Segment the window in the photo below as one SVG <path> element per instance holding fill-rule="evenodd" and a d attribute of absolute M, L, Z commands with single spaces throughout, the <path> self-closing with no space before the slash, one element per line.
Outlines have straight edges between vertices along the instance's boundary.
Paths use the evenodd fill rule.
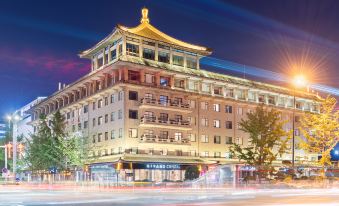
<path fill-rule="evenodd" d="M 81 123 L 78 123 L 78 130 L 81 130 Z"/>
<path fill-rule="evenodd" d="M 93 117 L 92 122 L 93 128 L 96 124 L 96 119 L 94 118 Z"/>
<path fill-rule="evenodd" d="M 220 86 L 214 86 L 214 94 L 218 95 L 222 95 L 222 87 Z"/>
<path fill-rule="evenodd" d="M 242 145 L 243 143 L 243 138 L 241 137 L 236 137 L 235 139 L 235 143 L 239 145 Z"/>
<path fill-rule="evenodd" d="M 201 109 L 204 110 L 208 110 L 208 102 L 201 102 Z"/>
<path fill-rule="evenodd" d="M 160 51 L 158 53 L 158 60 L 159 62 L 168 63 L 170 62 L 170 56 L 168 52 L 164 52 Z"/>
<path fill-rule="evenodd" d="M 114 103 L 115 101 L 115 95 L 113 93 L 111 96 L 111 103 Z"/>
<path fill-rule="evenodd" d="M 108 104 L 108 97 L 105 97 L 105 106 L 109 105 Z"/>
<path fill-rule="evenodd" d="M 249 91 L 248 92 L 248 100 L 251 101 L 255 101 L 256 99 L 255 92 Z"/>
<path fill-rule="evenodd" d="M 185 88 L 185 81 L 182 79 L 175 79 L 174 86 L 178 88 Z"/>
<path fill-rule="evenodd" d="M 101 108 L 102 106 L 102 101 L 103 103 L 102 99 L 99 99 L 98 102 L 98 108 Z"/>
<path fill-rule="evenodd" d="M 188 68 L 195 69 L 197 68 L 197 60 L 192 58 L 186 58 L 186 65 Z"/>
<path fill-rule="evenodd" d="M 221 142 L 221 137 L 219 136 L 214 136 L 214 144 L 220 144 Z"/>
<path fill-rule="evenodd" d="M 67 112 L 67 119 L 70 119 L 70 112 Z"/>
<path fill-rule="evenodd" d="M 261 103 L 265 103 L 265 95 L 260 94 L 258 97 L 258 101 Z"/>
<path fill-rule="evenodd" d="M 202 83 L 202 92 L 204 92 L 209 93 L 211 88 L 211 85 L 208 83 Z"/>
<path fill-rule="evenodd" d="M 239 107 L 237 111 L 237 114 L 242 115 L 243 115 L 243 108 Z"/>
<path fill-rule="evenodd" d="M 126 43 L 126 51 L 127 55 L 135 56 L 139 56 L 139 45 L 132 44 L 130 43 Z"/>
<path fill-rule="evenodd" d="M 121 146 L 120 148 L 119 146 L 118 150 L 118 154 L 122 154 L 122 150 L 123 151 Z"/>
<path fill-rule="evenodd" d="M 209 152 L 207 151 L 203 152 L 202 151 L 202 156 L 205 157 L 209 157 Z"/>
<path fill-rule="evenodd" d="M 195 101 L 193 100 L 189 100 L 190 109 L 191 107 L 192 109 L 195 108 Z"/>
<path fill-rule="evenodd" d="M 168 96 L 160 95 L 159 99 L 159 103 L 162 105 L 167 105 L 168 101 L 169 103 Z"/>
<path fill-rule="evenodd" d="M 201 121 L 201 126 L 203 126 L 207 127 L 208 125 L 208 119 L 206 118 L 202 118 Z"/>
<path fill-rule="evenodd" d="M 169 86 L 169 78 L 167 77 L 160 77 L 160 85 L 163 86 Z"/>
<path fill-rule="evenodd" d="M 144 48 L 143 51 L 143 58 L 153 60 L 155 60 L 155 51 L 152 49 Z"/>
<path fill-rule="evenodd" d="M 135 81 L 140 81 L 140 73 L 136 71 L 134 71 L 128 70 L 128 80 Z"/>
<path fill-rule="evenodd" d="M 108 132 L 105 132 L 105 141 L 108 140 Z"/>
<path fill-rule="evenodd" d="M 112 49 L 114 50 L 111 50 L 111 60 L 114 60 L 116 57 L 116 49 Z"/>
<path fill-rule="evenodd" d="M 115 130 L 112 130 L 111 133 L 111 139 L 115 139 Z"/>
<path fill-rule="evenodd" d="M 103 123 L 103 119 L 101 115 L 99 118 L 98 116 L 98 125 L 101 125 Z"/>
<path fill-rule="evenodd" d="M 96 135 L 93 135 L 92 142 L 93 143 L 97 142 L 96 141 Z"/>
<path fill-rule="evenodd" d="M 75 132 L 75 125 L 72 125 L 72 132 Z"/>
<path fill-rule="evenodd" d="M 119 138 L 122 138 L 122 128 L 119 128 Z"/>
<path fill-rule="evenodd" d="M 88 112 L 88 105 L 85 105 L 83 109 L 85 114 L 86 113 Z"/>
<path fill-rule="evenodd" d="M 227 136 L 226 137 L 226 144 L 233 144 L 233 140 L 232 139 L 234 138 Z"/>
<path fill-rule="evenodd" d="M 138 111 L 136 110 L 129 110 L 129 118 L 132 119 L 138 119 Z"/>
<path fill-rule="evenodd" d="M 214 111 L 219 112 L 220 112 L 220 104 L 213 104 L 213 107 Z"/>
<path fill-rule="evenodd" d="M 105 114 L 105 123 L 108 123 L 108 114 Z"/>
<path fill-rule="evenodd" d="M 228 113 L 232 113 L 232 106 L 228 105 L 226 105 L 225 108 L 225 112 Z"/>
<path fill-rule="evenodd" d="M 123 98 L 123 91 L 120 91 L 118 94 L 118 101 L 121 101 Z"/>
<path fill-rule="evenodd" d="M 234 89 L 226 89 L 226 96 L 229 97 L 233 98 L 234 96 Z"/>
<path fill-rule="evenodd" d="M 160 113 L 160 115 L 158 119 L 159 122 L 162 123 L 167 123 L 168 121 L 168 114 L 166 113 Z"/>
<path fill-rule="evenodd" d="M 182 133 L 180 132 L 175 132 L 174 137 L 175 141 L 181 141 L 182 137 Z"/>
<path fill-rule="evenodd" d="M 220 120 L 214 120 L 213 122 L 213 126 L 216 128 L 220 128 Z"/>
<path fill-rule="evenodd" d="M 196 138 L 195 134 L 188 134 L 188 135 L 190 142 L 196 142 Z"/>
<path fill-rule="evenodd" d="M 84 129 L 88 128 L 88 121 L 84 121 Z"/>
<path fill-rule="evenodd" d="M 138 136 L 138 130 L 135 128 L 129 128 L 129 132 L 128 130 L 129 134 L 129 137 L 132 138 L 137 138 Z"/>
<path fill-rule="evenodd" d="M 182 56 L 173 55 L 172 61 L 173 59 L 173 64 L 179 66 L 184 66 L 184 57 Z"/>
<path fill-rule="evenodd" d="M 214 158 L 218 158 L 221 157 L 221 152 L 214 152 Z"/>
<path fill-rule="evenodd" d="M 201 135 L 201 142 L 204 143 L 208 143 L 209 141 L 209 139 L 207 135 Z"/>
<path fill-rule="evenodd" d="M 275 105 L 275 97 L 273 96 L 268 96 L 268 103 L 274 105 Z"/>
<path fill-rule="evenodd" d="M 302 103 L 300 102 L 296 102 L 295 107 L 297 109 L 302 109 Z"/>
<path fill-rule="evenodd" d="M 115 112 L 112 112 L 111 115 L 111 121 L 114 121 L 115 119 Z"/>
<path fill-rule="evenodd" d="M 145 76 L 145 82 L 151 84 L 155 83 L 155 76 L 152 74 L 150 74 L 146 73 Z"/>
<path fill-rule="evenodd" d="M 129 100 L 136 100 L 137 102 L 138 98 L 138 92 L 134 91 L 129 91 Z"/>
<path fill-rule="evenodd" d="M 198 89 L 198 82 L 190 80 L 188 82 L 188 89 L 190 90 L 197 91 Z"/>
<path fill-rule="evenodd" d="M 122 119 L 122 110 L 120 110 L 122 109 L 118 110 L 118 119 Z"/>
<path fill-rule="evenodd" d="M 101 142 L 102 137 L 102 133 L 99 133 L 98 136 L 98 142 Z"/>
<path fill-rule="evenodd" d="M 232 129 L 232 121 L 226 121 L 226 129 Z"/>

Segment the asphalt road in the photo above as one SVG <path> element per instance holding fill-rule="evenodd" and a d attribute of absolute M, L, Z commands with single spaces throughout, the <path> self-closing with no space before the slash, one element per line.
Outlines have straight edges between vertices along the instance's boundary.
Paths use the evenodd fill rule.
<path fill-rule="evenodd" d="M 218 189 L 155 189 L 131 190 L 127 189 L 123 190 L 101 191 L 83 191 L 80 189 L 65 190 L 61 189 L 55 190 L 22 188 L 13 186 L 9 187 L 3 186 L 0 189 L 0 205 L 13 206 L 25 205 L 29 206 L 36 205 L 87 205 L 96 205 L 111 206 L 116 205 L 123 206 L 127 205 L 136 206 L 153 205 L 151 206 L 162 205 L 170 206 L 175 205 L 186 206 L 207 205 L 248 206 L 307 206 L 332 206 L 339 205 L 339 189 L 281 189 L 259 190 L 254 189 L 250 190 Z"/>

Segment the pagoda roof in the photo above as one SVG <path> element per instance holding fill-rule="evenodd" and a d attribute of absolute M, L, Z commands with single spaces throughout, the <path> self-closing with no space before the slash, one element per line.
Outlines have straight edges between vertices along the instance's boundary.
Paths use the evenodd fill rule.
<path fill-rule="evenodd" d="M 213 51 L 209 48 L 205 47 L 188 43 L 174 38 L 162 32 L 152 25 L 150 23 L 148 16 L 148 9 L 142 8 L 142 14 L 141 23 L 137 26 L 132 28 L 128 27 L 118 24 L 110 35 L 109 35 L 104 39 L 90 49 L 83 51 L 80 55 L 80 57 L 88 57 L 87 55 L 95 51 L 101 46 L 105 43 L 112 39 L 113 36 L 118 32 L 126 33 L 139 36 L 150 39 L 179 47 L 182 47 L 191 51 L 196 52 L 202 55 L 210 55 Z"/>

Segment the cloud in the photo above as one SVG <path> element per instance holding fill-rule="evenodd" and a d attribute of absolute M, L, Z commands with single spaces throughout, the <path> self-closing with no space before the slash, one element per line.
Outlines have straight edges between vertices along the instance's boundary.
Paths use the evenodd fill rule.
<path fill-rule="evenodd" d="M 66 77 L 66 80 L 69 80 L 68 76 L 72 78 L 78 76 L 87 72 L 90 70 L 90 63 L 78 58 L 73 58 L 65 57 L 49 52 L 41 52 L 30 49 L 20 50 L 15 50 L 2 47 L 4 48 L 0 48 L 0 66 L 5 64 L 10 66 L 2 67 L 0 73 L 13 74 L 14 71 L 16 75 L 23 75 L 28 73 L 37 75 L 39 77 L 44 77 L 48 76 L 53 79 L 57 78 L 62 80 Z"/>

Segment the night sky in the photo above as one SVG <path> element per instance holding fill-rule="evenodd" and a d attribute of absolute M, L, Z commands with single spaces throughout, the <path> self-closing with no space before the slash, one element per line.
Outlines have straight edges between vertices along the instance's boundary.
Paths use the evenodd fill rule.
<path fill-rule="evenodd" d="M 339 87 L 339 72 L 336 67 L 339 63 L 339 1 L 335 0 L 234 0 L 229 1 L 195 0 L 156 0 L 152 1 L 130 0 L 119 1 L 115 0 L 78 1 L 64 0 L 30 0 L 2 0 L 0 6 L 0 86 L 1 90 L 0 101 L 0 113 L 1 117 L 30 102 L 38 96 L 48 96 L 57 90 L 58 81 L 68 84 L 90 71 L 90 64 L 89 60 L 78 59 L 78 53 L 92 46 L 111 32 L 117 23 L 132 27 L 139 24 L 141 7 L 145 6 L 149 8 L 150 22 L 160 30 L 181 40 L 213 48 L 213 57 L 232 61 L 290 75 L 290 74 L 302 72 L 313 82 Z"/>

